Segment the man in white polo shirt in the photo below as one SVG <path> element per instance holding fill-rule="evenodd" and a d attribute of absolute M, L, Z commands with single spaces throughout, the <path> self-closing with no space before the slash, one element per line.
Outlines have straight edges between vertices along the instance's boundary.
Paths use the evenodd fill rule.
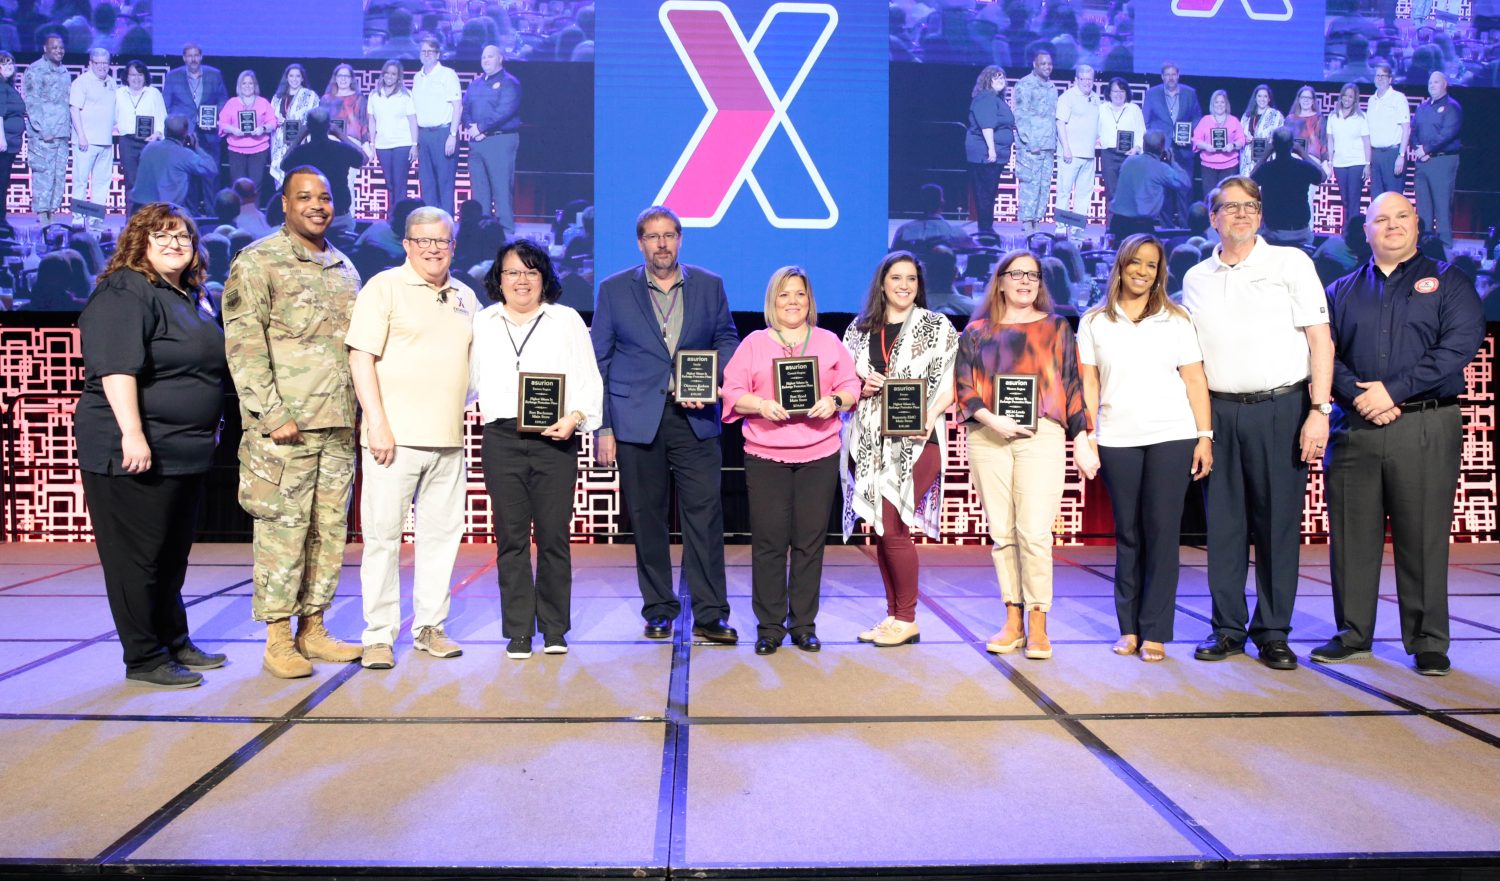
<path fill-rule="evenodd" d="M 469 350 L 478 303 L 473 291 L 451 277 L 453 221 L 443 210 L 425 206 L 408 215 L 403 243 L 408 258 L 403 265 L 374 275 L 357 296 L 346 341 L 356 394 L 363 411 L 361 517 L 365 545 L 360 570 L 365 620 L 363 667 L 386 670 L 394 665 L 393 646 L 401 620 L 398 567 L 404 521 L 415 497 L 415 569 L 413 577 L 414 648 L 440 658 L 457 656 L 463 650 L 443 632 L 450 601 L 449 583 L 465 521 L 464 415 L 469 387 Z"/>
<path fill-rule="evenodd" d="M 1094 90 L 1094 71 L 1089 65 L 1081 64 L 1076 67 L 1074 84 L 1058 98 L 1056 112 L 1058 136 L 1056 206 L 1057 211 L 1070 211 L 1087 217 L 1095 183 L 1095 147 L 1098 135 L 1100 101 Z M 1075 239 L 1081 237 L 1085 225 L 1075 226 L 1058 221 L 1057 232 Z"/>
<path fill-rule="evenodd" d="M 451 216 L 454 211 L 454 189 L 457 165 L 457 141 L 462 113 L 462 93 L 456 72 L 440 63 L 441 47 L 437 39 L 429 35 L 420 40 L 421 69 L 414 75 L 411 93 L 415 104 L 418 127 L 418 169 L 422 200 L 427 205 L 443 209 Z"/>
<path fill-rule="evenodd" d="M 74 80 L 70 89 L 69 101 L 74 142 L 71 196 L 74 201 L 87 201 L 103 206 L 107 204 L 113 169 L 113 138 L 117 82 L 110 72 L 110 52 L 102 47 L 90 50 L 87 70 Z M 102 221 L 90 217 L 89 226 L 94 229 L 102 226 Z"/>
<path fill-rule="evenodd" d="M 1371 202 L 1384 192 L 1404 192 L 1405 161 L 1411 133 L 1411 113 L 1407 97 L 1392 87 L 1392 67 L 1387 61 L 1376 62 L 1374 77 L 1376 91 L 1367 101 L 1366 118 L 1369 126 L 1371 147 L 1369 194 Z"/>
<path fill-rule="evenodd" d="M 1243 652 L 1246 640 L 1256 642 L 1261 662 L 1272 669 L 1295 670 L 1298 660 L 1287 644 L 1298 579 L 1300 535 L 1308 463 L 1322 456 L 1328 438 L 1333 355 L 1326 300 L 1311 259 L 1300 248 L 1271 246 L 1257 235 L 1261 219 L 1260 187 L 1247 177 L 1236 176 L 1225 179 L 1210 196 L 1211 223 L 1222 239 L 1214 254 L 1188 271 L 1184 279 L 1183 304 L 1191 313 L 1203 353 L 1213 415 L 1214 469 L 1206 480 L 1205 497 L 1213 633 L 1197 647 L 1195 658 L 1214 662 Z M 1246 602 L 1247 546 L 1254 536 L 1257 604 L 1251 620 Z"/>

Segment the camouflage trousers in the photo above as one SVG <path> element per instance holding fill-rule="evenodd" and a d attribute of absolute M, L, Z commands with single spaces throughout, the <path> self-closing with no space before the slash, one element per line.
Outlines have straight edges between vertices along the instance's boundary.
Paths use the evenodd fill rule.
<path fill-rule="evenodd" d="M 1040 222 L 1046 215 L 1052 182 L 1055 151 L 1050 150 L 1034 152 L 1018 149 L 1016 155 L 1016 174 L 1018 181 L 1018 221 L 1025 223 Z"/>
<path fill-rule="evenodd" d="M 250 429 L 242 435 L 240 450 L 239 502 L 253 518 L 253 618 L 258 621 L 274 621 L 321 611 L 329 606 L 337 589 L 346 542 L 348 510 L 354 473 L 355 449 L 353 429 L 303 430 L 301 443 L 281 445 Z"/>
<path fill-rule="evenodd" d="M 33 198 L 33 211 L 38 213 L 59 211 L 66 193 L 66 179 L 70 146 L 68 138 L 62 137 L 48 142 L 36 137 L 29 137 L 27 146 Z"/>

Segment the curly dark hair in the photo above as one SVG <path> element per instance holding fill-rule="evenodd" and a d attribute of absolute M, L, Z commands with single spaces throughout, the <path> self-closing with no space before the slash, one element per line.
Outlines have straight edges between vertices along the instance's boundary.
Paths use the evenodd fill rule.
<path fill-rule="evenodd" d="M 143 206 L 129 220 L 121 233 L 114 251 L 98 277 L 101 281 L 113 273 L 123 269 L 130 269 L 142 273 L 154 283 L 160 283 L 164 280 L 149 262 L 149 236 L 153 233 L 168 230 L 180 225 L 191 235 L 193 258 L 183 270 L 180 281 L 183 288 L 190 293 L 198 293 L 208 276 L 208 259 L 198 228 L 190 215 L 176 205 L 164 202 L 157 202 Z"/>

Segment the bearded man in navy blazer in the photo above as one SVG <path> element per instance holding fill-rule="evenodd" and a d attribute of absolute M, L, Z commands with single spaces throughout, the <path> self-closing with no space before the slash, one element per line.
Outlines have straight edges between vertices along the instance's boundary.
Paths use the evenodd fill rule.
<path fill-rule="evenodd" d="M 725 574 L 721 490 L 720 405 L 677 401 L 674 396 L 674 355 L 682 349 L 713 349 L 719 352 L 719 379 L 739 340 L 721 278 L 699 267 L 678 263 L 683 228 L 672 209 L 657 205 L 643 211 L 636 222 L 637 241 L 646 262 L 602 281 L 590 334 L 606 391 L 602 426 L 596 439 L 596 458 L 604 467 L 618 462 L 624 500 L 633 523 L 638 580 L 643 599 L 644 635 L 655 640 L 669 638 L 681 605 L 673 589 L 669 548 L 669 477 L 676 481 L 683 537 L 682 576 L 692 600 L 693 636 L 720 643 L 736 643 L 738 633 L 730 627 Z"/>

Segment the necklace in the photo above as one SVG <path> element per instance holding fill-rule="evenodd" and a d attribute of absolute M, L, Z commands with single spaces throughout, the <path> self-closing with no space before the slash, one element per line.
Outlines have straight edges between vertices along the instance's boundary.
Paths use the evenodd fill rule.
<path fill-rule="evenodd" d="M 794 344 L 788 343 L 780 329 L 774 329 L 773 331 L 782 344 L 788 356 L 792 356 L 795 348 Z M 802 346 L 801 351 L 796 353 L 797 358 L 804 355 L 810 343 L 811 333 L 811 328 L 807 326 Z"/>

